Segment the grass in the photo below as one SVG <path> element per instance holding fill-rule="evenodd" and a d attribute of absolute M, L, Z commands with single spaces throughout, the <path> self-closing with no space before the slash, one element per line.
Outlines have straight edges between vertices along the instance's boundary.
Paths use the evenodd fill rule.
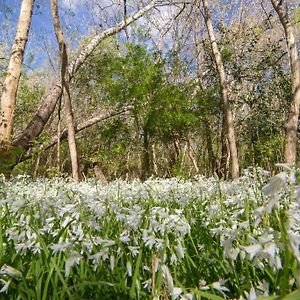
<path fill-rule="evenodd" d="M 115 181 L 103 186 L 95 181 L 76 183 L 69 179 L 58 178 L 33 181 L 26 177 L 18 177 L 10 181 L 0 178 L 0 299 L 205 299 L 256 299 L 260 297 L 267 299 L 298 299 L 300 226 L 299 189 L 296 170 L 290 170 L 274 179 L 284 182 L 280 186 L 263 171 L 254 172 L 247 171 L 238 181 L 228 182 L 198 177 L 191 180 L 171 179 L 152 179 L 142 183 L 137 181 L 130 183 Z"/>

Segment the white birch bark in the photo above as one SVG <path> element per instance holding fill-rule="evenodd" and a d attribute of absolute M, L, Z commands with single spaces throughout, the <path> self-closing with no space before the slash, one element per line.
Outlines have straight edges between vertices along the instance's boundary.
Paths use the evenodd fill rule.
<path fill-rule="evenodd" d="M 13 44 L 6 76 L 3 87 L 3 91 L 1 96 L 0 109 L 0 147 L 7 148 L 11 147 L 13 127 L 14 107 L 15 109 L 16 97 L 17 91 L 21 74 L 21 70 L 24 56 L 25 48 L 27 42 L 31 21 L 34 0 L 23 0 L 21 5 L 19 18 L 15 38 Z"/>

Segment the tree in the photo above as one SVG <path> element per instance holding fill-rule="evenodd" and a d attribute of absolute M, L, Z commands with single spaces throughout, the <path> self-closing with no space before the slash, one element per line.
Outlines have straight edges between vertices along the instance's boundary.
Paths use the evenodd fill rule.
<path fill-rule="evenodd" d="M 71 98 L 69 84 L 70 79 L 69 74 L 67 69 L 68 61 L 68 57 L 67 50 L 62 31 L 60 27 L 57 0 L 51 0 L 51 5 L 52 15 L 55 33 L 58 41 L 59 45 L 61 64 L 61 84 L 64 103 L 66 114 L 68 133 L 68 139 L 70 155 L 71 162 L 72 168 L 72 175 L 75 180 L 79 182 L 79 174 L 78 155 L 77 151 L 75 133 L 76 135 L 75 129 L 72 108 Z"/>
<path fill-rule="evenodd" d="M 233 179 L 238 178 L 239 176 L 239 165 L 234 126 L 234 122 L 229 97 L 228 95 L 227 80 L 221 54 L 219 50 L 214 31 L 211 18 L 207 0 L 202 0 L 203 5 L 204 9 L 204 16 L 207 29 L 215 61 L 219 75 L 221 94 L 224 104 L 225 124 L 227 132 L 227 136 L 229 147 L 231 163 L 231 175 Z"/>
<path fill-rule="evenodd" d="M 61 96 L 62 90 L 60 83 L 58 82 L 51 86 L 48 93 L 43 100 L 39 108 L 26 128 L 14 141 L 13 146 L 26 150 L 30 149 L 30 143 L 40 135 L 53 112 L 58 101 Z M 70 81 L 72 80 L 76 73 L 101 42 L 107 38 L 119 32 L 137 20 L 150 10 L 157 4 L 157 0 L 152 0 L 149 4 L 142 8 L 137 12 L 123 21 L 108 29 L 97 34 L 91 39 L 89 43 L 82 48 L 77 56 L 71 61 L 67 67 L 70 77 Z"/>
<path fill-rule="evenodd" d="M 3 87 L 3 91 L 1 96 L 0 111 L 0 146 L 1 152 L 5 152 L 10 149 L 12 141 L 13 121 L 17 90 L 21 74 L 21 71 L 26 44 L 30 27 L 34 0 L 23 0 L 21 5 L 19 19 L 15 37 L 10 57 L 6 76 Z"/>
<path fill-rule="evenodd" d="M 292 93 L 292 97 L 288 119 L 285 126 L 286 132 L 285 157 L 286 163 L 293 165 L 296 163 L 296 151 L 298 138 L 297 137 L 297 132 L 299 115 L 300 95 L 300 67 L 298 57 L 298 52 L 292 25 L 289 19 L 288 12 L 284 9 L 283 4 L 284 1 L 271 0 L 273 6 L 276 12 L 283 27 L 288 50 L 291 73 Z"/>

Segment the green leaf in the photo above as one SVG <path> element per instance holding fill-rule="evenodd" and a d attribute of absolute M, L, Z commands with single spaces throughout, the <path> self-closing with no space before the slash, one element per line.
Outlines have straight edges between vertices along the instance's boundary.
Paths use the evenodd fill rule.
<path fill-rule="evenodd" d="M 224 298 L 220 296 L 213 294 L 203 291 L 197 291 L 196 294 L 200 296 L 206 298 L 204 299 L 213 300 L 224 300 Z"/>
<path fill-rule="evenodd" d="M 292 292 L 283 298 L 281 299 L 284 300 L 299 300 L 300 298 L 300 290 L 298 290 L 300 289 L 296 290 L 293 292 Z"/>

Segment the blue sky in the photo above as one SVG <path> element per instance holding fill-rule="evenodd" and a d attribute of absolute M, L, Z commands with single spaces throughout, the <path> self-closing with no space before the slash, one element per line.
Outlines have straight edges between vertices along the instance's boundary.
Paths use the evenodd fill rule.
<path fill-rule="evenodd" d="M 50 0 L 36 0 L 34 7 L 30 32 L 26 50 L 25 63 L 25 68 L 34 69 L 48 60 L 48 56 L 54 56 L 55 52 L 58 48 L 53 28 L 51 15 L 50 4 Z M 71 35 L 67 34 L 73 30 L 73 34 L 69 42 L 73 49 L 78 46 L 79 37 L 89 34 L 85 27 L 82 23 L 83 21 L 88 19 L 88 12 L 82 4 L 82 6 L 78 5 L 74 6 L 75 0 L 64 0 L 60 2 L 59 10 L 61 17 L 61 21 L 65 34 L 66 39 Z M 0 0 L 0 43 L 2 51 L 5 49 L 4 55 L 7 55 L 10 51 L 14 37 L 20 9 L 21 0 Z M 73 36 L 76 31 L 77 37 Z M 70 2 L 73 6 L 70 9 Z"/>
<path fill-rule="evenodd" d="M 109 8 L 110 14 L 100 11 L 97 18 L 89 6 L 93 6 L 94 10 L 100 4 L 104 6 L 110 1 L 108 0 L 58 0 L 62 27 L 65 34 L 65 38 L 72 50 L 76 49 L 84 36 L 88 36 L 97 28 L 98 30 L 115 24 L 116 8 Z M 45 64 L 49 65 L 49 57 L 53 64 L 57 64 L 57 53 L 58 47 L 53 28 L 50 6 L 50 0 L 35 0 L 35 4 L 29 38 L 26 50 L 25 61 L 24 67 L 29 70 L 41 67 Z M 11 47 L 15 33 L 15 29 L 18 19 L 20 7 L 22 0 L 0 0 L 0 48 L 6 57 L 10 53 Z M 220 0 L 225 7 L 228 3 L 231 8 L 226 15 L 215 16 L 218 19 L 229 20 L 239 7 L 241 0 Z M 162 12 L 162 19 L 160 22 L 164 23 L 164 13 L 170 13 L 170 7 Z M 166 37 L 164 47 L 171 46 Z M 152 29 L 151 33 L 154 37 L 159 33 Z M 243 0 L 245 4 L 251 3 L 251 0 Z M 147 22 L 139 21 L 139 23 L 148 26 Z M 109 14 L 110 18 L 105 20 Z"/>
<path fill-rule="evenodd" d="M 116 21 L 121 16 L 116 16 L 118 13 L 115 6 L 111 6 L 110 0 L 93 1 L 79 0 L 59 0 L 59 10 L 61 23 L 64 33 L 65 38 L 72 50 L 76 49 L 83 37 L 87 36 L 95 31 L 95 29 L 104 29 L 114 25 Z M 49 65 L 49 61 L 53 61 L 52 66 L 57 62 L 57 55 L 58 47 L 53 28 L 50 6 L 50 0 L 35 0 L 34 9 L 28 43 L 26 48 L 24 65 L 27 70 L 34 69 L 42 67 L 44 63 Z M 10 53 L 12 43 L 14 38 L 16 25 L 18 20 L 20 7 L 22 0 L 0 0 L 0 44 L 2 51 L 5 49 L 4 56 Z M 99 7 L 99 3 L 104 7 L 109 7 L 103 12 Z M 130 14 L 133 9 L 130 6 L 127 13 Z M 96 13 L 92 10 L 96 8 Z"/>

